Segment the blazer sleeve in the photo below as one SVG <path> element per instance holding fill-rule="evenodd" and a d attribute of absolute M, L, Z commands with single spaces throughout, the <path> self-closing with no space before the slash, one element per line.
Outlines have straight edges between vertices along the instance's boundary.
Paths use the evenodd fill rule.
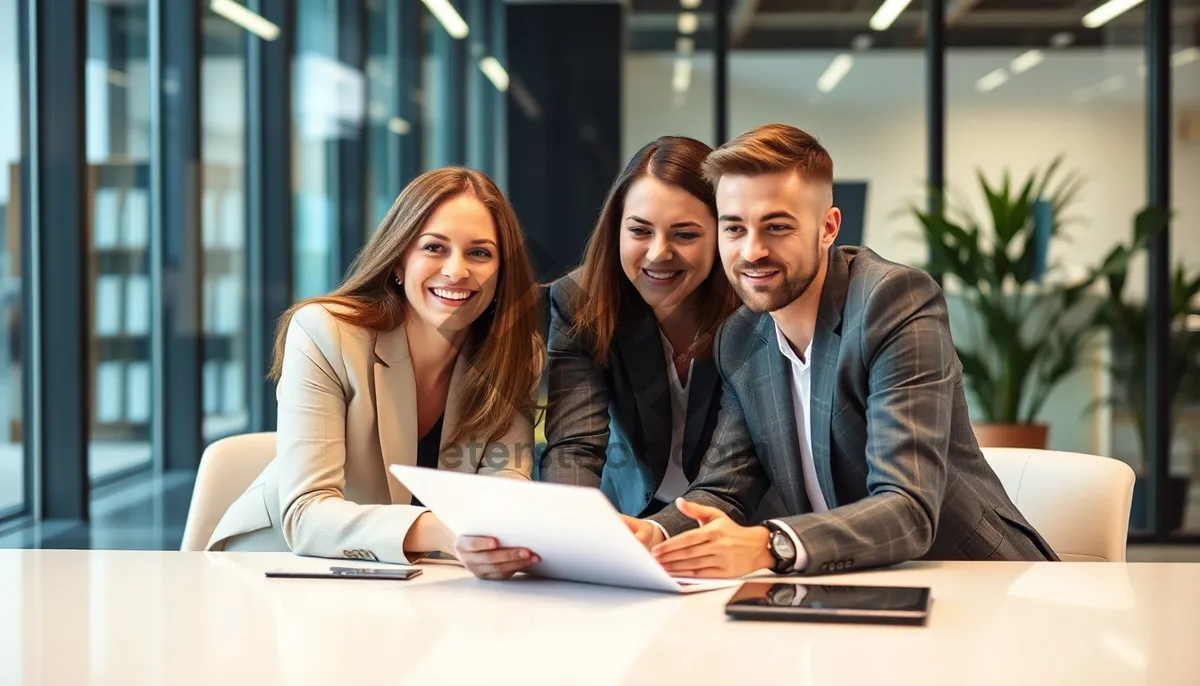
<path fill-rule="evenodd" d="M 863 353 L 868 369 L 866 455 L 868 496 L 856 502 L 821 513 L 810 513 L 782 519 L 795 531 L 809 558 L 803 573 L 826 573 L 832 570 L 893 565 L 923 556 L 933 543 L 946 486 L 952 398 L 958 375 L 958 362 L 950 334 L 947 307 L 939 286 L 925 272 L 901 267 L 886 274 L 865 299 Z"/>
<path fill-rule="evenodd" d="M 713 354 L 722 383 L 721 401 L 716 426 L 696 479 L 682 498 L 691 502 L 706 505 L 722 510 L 736 522 L 743 525 L 753 516 L 769 487 L 770 481 L 758 458 L 755 445 L 746 425 L 744 414 L 735 389 L 729 383 L 724 370 L 721 353 L 725 330 L 723 325 L 718 332 L 714 344 Z M 660 525 L 670 537 L 697 526 L 696 522 L 681 513 L 673 503 L 647 519 Z M 742 364 L 745 360 L 738 359 L 737 364 Z"/>
<path fill-rule="evenodd" d="M 345 480 L 347 391 L 340 379 L 345 378 L 338 323 L 323 307 L 313 306 L 298 311 L 288 327 L 282 373 L 277 389 L 278 409 L 277 448 L 278 491 L 283 536 L 292 551 L 301 555 L 335 558 L 372 557 L 385 562 L 410 562 L 402 547 L 409 528 L 426 509 L 405 504 L 357 504 L 346 500 L 343 491 Z"/>
<path fill-rule="evenodd" d="M 551 288 L 551 321 L 549 333 L 547 363 L 548 385 L 548 406 L 545 418 L 546 447 L 541 459 L 540 478 L 545 481 L 600 488 L 610 434 L 608 407 L 610 388 L 607 373 L 593 363 L 591 349 L 570 332 L 573 324 L 569 299 L 574 287 L 564 285 L 561 280 Z"/>

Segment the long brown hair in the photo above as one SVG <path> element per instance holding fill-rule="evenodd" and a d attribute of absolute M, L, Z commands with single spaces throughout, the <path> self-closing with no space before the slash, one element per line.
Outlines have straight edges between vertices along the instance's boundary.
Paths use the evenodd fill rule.
<path fill-rule="evenodd" d="M 517 411 L 531 419 L 535 404 L 532 394 L 538 379 L 545 346 L 538 322 L 539 294 L 523 235 L 513 209 L 491 179 L 481 172 L 455 167 L 429 171 L 412 181 L 398 196 L 376 232 L 358 254 L 341 284 L 332 293 L 304 300 L 288 309 L 278 321 L 270 378 L 277 381 L 281 375 L 287 329 L 295 312 L 308 304 L 336 305 L 328 311 L 337 319 L 356 326 L 382 332 L 393 330 L 405 321 L 407 305 L 402 288 L 394 284 L 394 267 L 415 241 L 434 211 L 447 201 L 463 195 L 475 197 L 489 210 L 497 229 L 501 261 L 495 301 L 470 327 L 466 349 L 472 352 L 460 397 L 463 419 L 446 442 L 453 443 L 478 436 L 492 442 L 507 431 Z"/>
<path fill-rule="evenodd" d="M 602 367 L 607 364 L 609 352 L 618 327 L 629 323 L 630 312 L 638 311 L 639 295 L 622 270 L 619 252 L 619 236 L 622 211 L 629 188 L 639 179 L 648 176 L 681 189 L 700 200 L 707 206 L 715 219 L 717 212 L 713 187 L 702 174 L 701 165 L 712 150 L 708 145 L 694 139 L 680 136 L 664 136 L 646 145 L 632 157 L 609 191 L 587 245 L 572 303 L 576 316 L 572 334 L 584 336 L 593 347 L 593 361 Z M 741 304 L 725 276 L 718 257 L 706 279 L 696 288 L 701 303 L 698 308 L 699 326 L 696 340 L 688 351 L 693 357 L 710 356 L 713 339 L 720 324 Z"/>

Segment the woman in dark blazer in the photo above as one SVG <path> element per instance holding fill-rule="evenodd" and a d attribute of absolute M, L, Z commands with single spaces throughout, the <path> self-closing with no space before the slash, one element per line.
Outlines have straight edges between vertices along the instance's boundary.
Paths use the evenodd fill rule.
<path fill-rule="evenodd" d="M 696 477 L 716 423 L 722 389 L 709 352 L 718 327 L 740 304 L 719 266 L 714 190 L 701 173 L 701 164 L 711 150 L 706 144 L 686 137 L 662 137 L 650 143 L 636 153 L 609 191 L 580 267 L 551 286 L 551 323 L 548 345 L 548 405 L 545 424 L 546 446 L 540 465 L 541 480 L 602 488 L 620 512 L 631 517 L 648 516 L 683 494 Z"/>

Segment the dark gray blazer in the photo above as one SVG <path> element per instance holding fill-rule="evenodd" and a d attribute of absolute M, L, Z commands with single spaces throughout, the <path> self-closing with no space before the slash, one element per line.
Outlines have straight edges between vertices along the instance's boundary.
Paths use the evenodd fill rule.
<path fill-rule="evenodd" d="M 668 372 L 658 326 L 651 310 L 643 301 L 617 332 L 606 369 L 593 365 L 591 345 L 571 335 L 574 318 L 572 302 L 577 276 L 569 273 L 554 283 L 550 290 L 551 320 L 548 341 L 548 406 L 545 416 L 546 446 L 540 463 L 540 480 L 602 488 L 619 511 L 634 517 L 642 514 L 661 484 L 667 468 L 671 442 L 672 419 Z M 684 435 L 683 464 L 688 481 L 695 480 L 715 427 L 720 403 L 720 385 L 712 359 L 695 360 L 688 383 L 688 409 Z"/>
<path fill-rule="evenodd" d="M 790 515 L 785 520 L 796 532 L 810 559 L 804 573 L 824 573 L 894 564 L 914 559 L 953 560 L 1056 560 L 1056 555 L 1014 506 L 980 451 L 971 427 L 958 358 L 950 335 L 946 304 L 939 286 L 925 272 L 886 261 L 869 249 L 833 247 L 821 297 L 812 350 L 811 443 L 820 489 L 831 510 L 813 514 L 805 491 L 786 359 L 779 350 L 772 317 L 742 309 L 729 318 L 718 334 L 714 355 L 723 384 L 722 406 L 710 451 L 686 498 L 720 508 L 742 523 L 773 483 Z M 651 517 L 674 534 L 696 525 L 672 506 Z"/>

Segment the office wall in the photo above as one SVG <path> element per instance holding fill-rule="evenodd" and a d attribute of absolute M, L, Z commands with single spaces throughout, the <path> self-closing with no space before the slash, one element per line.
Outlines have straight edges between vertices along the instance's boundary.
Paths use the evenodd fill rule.
<path fill-rule="evenodd" d="M 1094 264 L 1116 243 L 1129 238 L 1134 214 L 1146 203 L 1145 83 L 1137 77 L 1141 52 L 1105 50 L 1102 55 L 1059 55 L 989 94 L 975 91 L 974 79 L 1013 55 L 990 51 L 952 52 L 948 66 L 946 177 L 950 191 L 969 199 L 975 212 L 981 211 L 974 173 L 977 167 L 996 180 L 1006 167 L 1018 178 L 1062 153 L 1067 166 L 1081 171 L 1088 180 L 1075 207 L 1082 224 L 1072 229 L 1073 242 L 1056 245 L 1050 259 L 1075 270 Z M 922 243 L 911 238 L 918 225 L 901 211 L 910 203 L 923 204 L 926 147 L 921 54 L 858 55 L 854 69 L 832 93 L 822 94 L 813 87 L 834 53 L 733 53 L 730 66 L 730 135 L 773 120 L 794 124 L 818 136 L 833 155 L 837 179 L 869 181 L 864 242 L 891 260 L 920 265 L 925 252 Z M 626 57 L 622 149 L 626 157 L 652 137 L 675 132 L 711 142 L 711 61 L 696 60 L 690 89 L 683 102 L 674 102 L 670 87 L 673 55 L 636 54 Z M 1200 264 L 1200 142 L 1176 140 L 1173 161 L 1173 254 L 1190 264 Z M 1196 76 L 1190 81 L 1182 71 L 1175 77 L 1177 114 L 1200 107 L 1200 61 L 1180 67 Z M 1074 84 L 1082 88 L 1104 74 L 1125 74 L 1123 89 L 1104 98 L 1076 103 Z M 1136 265 L 1131 293 L 1144 291 L 1144 271 Z"/>

